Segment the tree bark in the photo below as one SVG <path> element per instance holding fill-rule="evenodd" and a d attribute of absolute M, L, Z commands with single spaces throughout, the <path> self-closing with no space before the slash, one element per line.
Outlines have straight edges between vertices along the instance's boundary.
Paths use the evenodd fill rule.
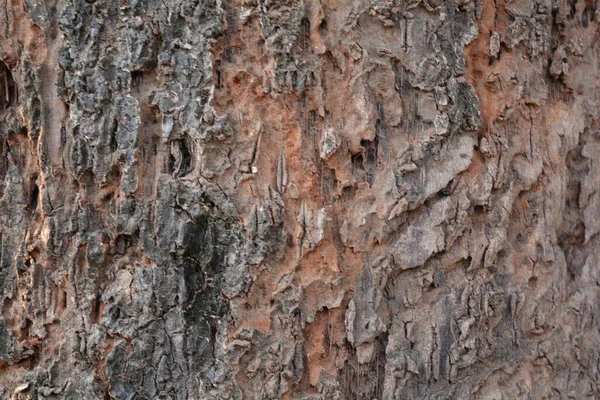
<path fill-rule="evenodd" d="M 0 394 L 2 398 L 153 399 L 575 399 L 600 398 L 600 8 L 594 0 L 0 0 Z"/>

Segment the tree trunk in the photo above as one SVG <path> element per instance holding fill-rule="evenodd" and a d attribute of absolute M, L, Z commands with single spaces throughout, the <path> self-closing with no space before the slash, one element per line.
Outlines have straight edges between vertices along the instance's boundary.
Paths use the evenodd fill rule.
<path fill-rule="evenodd" d="M 600 398 L 600 8 L 594 0 L 0 0 L 0 296 L 0 393 L 2 398 L 137 399 L 575 399 Z"/>

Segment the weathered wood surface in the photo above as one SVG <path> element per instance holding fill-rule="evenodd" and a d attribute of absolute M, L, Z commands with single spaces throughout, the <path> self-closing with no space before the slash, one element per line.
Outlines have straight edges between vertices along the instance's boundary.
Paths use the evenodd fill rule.
<path fill-rule="evenodd" d="M 137 399 L 576 399 L 600 398 L 600 9 L 594 0 L 0 0 L 0 393 L 2 398 Z"/>

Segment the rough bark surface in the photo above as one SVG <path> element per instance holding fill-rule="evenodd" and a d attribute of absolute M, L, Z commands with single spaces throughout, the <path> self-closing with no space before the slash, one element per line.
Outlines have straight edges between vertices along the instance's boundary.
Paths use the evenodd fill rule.
<path fill-rule="evenodd" d="M 575 399 L 600 398 L 600 9 L 594 0 L 0 0 L 0 394 L 2 398 L 139 399 Z"/>

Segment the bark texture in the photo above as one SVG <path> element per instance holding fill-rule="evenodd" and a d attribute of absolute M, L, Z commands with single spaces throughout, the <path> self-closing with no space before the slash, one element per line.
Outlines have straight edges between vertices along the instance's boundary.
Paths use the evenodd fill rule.
<path fill-rule="evenodd" d="M 2 398 L 135 399 L 574 399 L 600 398 L 600 10 L 597 0 L 0 0 L 0 394 Z"/>

